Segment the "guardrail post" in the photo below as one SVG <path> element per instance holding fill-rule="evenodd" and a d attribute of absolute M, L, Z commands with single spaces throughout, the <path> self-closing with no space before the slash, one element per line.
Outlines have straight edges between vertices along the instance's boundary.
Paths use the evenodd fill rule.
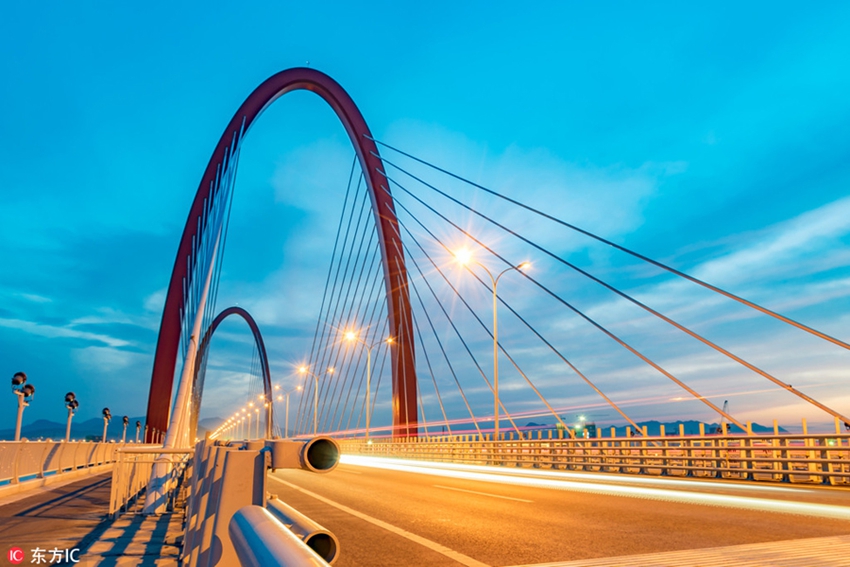
<path fill-rule="evenodd" d="M 228 527 L 233 516 L 240 508 L 251 505 L 263 506 L 265 498 L 265 453 L 253 450 L 245 451 L 228 451 L 225 456 L 218 501 L 214 503 L 215 515 L 212 532 L 214 542 L 209 552 L 219 556 L 208 555 L 211 565 L 238 565 L 238 559 L 228 532 Z M 202 560 L 201 565 L 206 564 Z"/>

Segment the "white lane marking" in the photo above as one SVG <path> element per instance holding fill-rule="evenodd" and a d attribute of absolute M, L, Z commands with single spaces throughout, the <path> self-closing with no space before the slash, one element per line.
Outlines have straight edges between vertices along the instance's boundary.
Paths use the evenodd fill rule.
<path fill-rule="evenodd" d="M 269 474 L 268 478 L 294 489 L 347 513 L 421 545 L 469 567 L 491 567 L 486 564 L 428 539 L 412 533 L 400 528 L 328 499 L 322 496 L 276 477 Z"/>
<path fill-rule="evenodd" d="M 368 467 L 460 479 L 509 484 L 569 491 L 653 499 L 693 504 L 711 505 L 768 512 L 787 513 L 850 521 L 850 508 L 845 506 L 730 495 L 631 486 L 524 477 L 494 473 L 473 472 L 417 466 L 414 461 L 407 461 L 403 464 L 385 459 L 347 455 L 347 464 L 356 464 Z"/>
<path fill-rule="evenodd" d="M 458 491 L 473 494 L 504 499 L 528 503 L 534 503 L 530 500 L 487 493 L 469 490 L 445 486 L 439 485 L 433 485 L 434 487 L 444 489 Z"/>

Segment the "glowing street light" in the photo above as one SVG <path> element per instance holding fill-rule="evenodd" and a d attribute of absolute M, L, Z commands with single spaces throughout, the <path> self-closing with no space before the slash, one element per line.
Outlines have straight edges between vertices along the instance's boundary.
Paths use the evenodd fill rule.
<path fill-rule="evenodd" d="M 366 397 L 366 421 L 365 438 L 368 443 L 369 439 L 371 411 L 370 401 L 371 383 L 371 352 L 374 347 L 382 343 L 389 345 L 393 345 L 394 341 L 393 337 L 388 337 L 385 339 L 377 341 L 370 345 L 364 341 L 353 331 L 347 331 L 344 335 L 346 341 L 363 345 L 367 351 L 367 374 Z"/>
<path fill-rule="evenodd" d="M 292 393 L 296 391 L 301 391 L 301 386 L 299 385 L 294 388 L 283 393 L 277 396 L 277 401 L 285 401 L 285 423 L 284 438 L 289 438 L 289 398 Z M 276 385 L 276 389 L 280 390 L 280 387 Z"/>
<path fill-rule="evenodd" d="M 311 372 L 306 365 L 301 365 L 298 369 L 299 374 L 312 376 L 315 380 L 314 395 L 314 404 L 313 427 L 313 434 L 317 435 L 317 424 L 318 402 L 318 394 L 319 384 L 318 386 L 319 377 L 315 373 Z M 333 368 L 328 368 L 327 373 L 329 374 L 333 374 Z"/>
<path fill-rule="evenodd" d="M 486 266 L 475 260 L 471 251 L 465 248 L 454 252 L 454 256 L 457 262 L 474 274 L 471 264 L 476 264 L 485 270 L 491 281 L 492 288 L 493 310 L 493 364 L 494 372 L 493 381 L 494 403 L 494 441 L 499 439 L 499 398 L 498 381 L 499 377 L 498 370 L 498 363 L 499 359 L 498 348 L 498 321 L 497 298 L 497 289 L 498 283 L 502 276 L 507 273 L 515 270 L 521 272 L 530 269 L 531 263 L 526 261 L 516 266 L 512 266 L 504 270 L 494 277 L 492 273 Z"/>

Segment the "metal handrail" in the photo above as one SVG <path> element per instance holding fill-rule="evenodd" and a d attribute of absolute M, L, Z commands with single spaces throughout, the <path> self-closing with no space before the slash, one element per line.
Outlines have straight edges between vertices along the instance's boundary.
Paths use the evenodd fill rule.
<path fill-rule="evenodd" d="M 244 567 L 325 567 L 329 564 L 317 554 L 266 509 L 261 506 L 250 505 L 239 509 L 232 517 L 228 526 L 228 532 L 240 563 Z"/>
<path fill-rule="evenodd" d="M 115 462 L 117 458 L 117 451 L 126 445 L 112 442 L 107 443 L 50 441 L 11 441 L 9 442 L 0 442 L 0 483 L 17 484 L 32 479 L 40 479 L 50 475 L 58 475 L 77 470 Z"/>
<path fill-rule="evenodd" d="M 340 440 L 343 452 L 368 455 L 446 462 L 503 466 L 525 466 L 569 470 L 667 476 L 677 476 L 757 481 L 829 484 L 837 486 L 850 486 L 850 434 L 828 434 L 738 435 L 565 438 L 512 439 L 501 441 L 482 440 L 478 435 L 444 436 L 436 438 L 411 438 L 407 440 Z"/>
<path fill-rule="evenodd" d="M 139 512 L 140 497 L 147 487 L 157 456 L 163 454 L 179 455 L 170 472 L 166 485 L 168 489 L 167 500 L 172 503 L 177 492 L 181 486 L 180 480 L 190 459 L 194 453 L 194 448 L 174 449 L 165 449 L 159 446 L 127 447 L 117 451 L 117 461 L 113 469 L 110 498 L 109 515 L 114 518 L 122 512 L 132 511 Z"/>

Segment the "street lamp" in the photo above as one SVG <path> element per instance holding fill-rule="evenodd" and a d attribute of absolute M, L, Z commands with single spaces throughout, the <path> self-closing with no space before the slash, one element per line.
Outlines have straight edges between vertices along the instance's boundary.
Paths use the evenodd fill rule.
<path fill-rule="evenodd" d="M 68 414 L 66 428 L 66 432 L 65 441 L 66 443 L 70 441 L 71 424 L 73 415 L 75 414 L 75 412 L 79 405 L 74 392 L 68 392 L 65 396 L 65 405 L 68 410 Z"/>
<path fill-rule="evenodd" d="M 301 391 L 301 386 L 299 385 L 292 389 L 283 393 L 284 394 L 278 394 L 277 401 L 283 401 L 285 398 L 285 423 L 284 438 L 289 438 L 289 398 L 292 393 L 296 391 Z M 275 389 L 280 391 L 280 386 L 276 384 Z"/>
<path fill-rule="evenodd" d="M 256 437 L 254 438 L 258 439 L 260 438 L 259 431 L 260 420 L 259 413 L 259 408 L 256 408 L 254 411 L 256 415 Z"/>
<path fill-rule="evenodd" d="M 136 436 L 135 441 L 138 445 L 139 439 L 141 426 L 141 422 L 137 420 L 136 423 Z"/>
<path fill-rule="evenodd" d="M 298 372 L 303 375 L 310 375 L 315 379 L 314 396 L 314 409 L 313 430 L 313 434 L 317 435 L 317 423 L 318 401 L 318 385 L 319 377 L 314 373 L 310 371 L 306 365 L 303 365 L 298 368 Z M 333 374 L 334 369 L 330 367 L 327 371 L 328 374 Z"/>
<path fill-rule="evenodd" d="M 367 351 L 367 375 L 366 398 L 366 423 L 365 438 L 368 443 L 369 439 L 371 408 L 370 401 L 371 383 L 371 352 L 374 347 L 382 343 L 389 345 L 393 345 L 394 341 L 392 337 L 377 341 L 370 345 L 364 341 L 353 331 L 347 331 L 344 336 L 346 341 L 359 343 L 365 347 Z"/>
<path fill-rule="evenodd" d="M 126 435 L 127 427 L 129 423 L 129 417 L 125 415 L 122 419 L 123 424 L 122 443 L 126 443 Z"/>
<path fill-rule="evenodd" d="M 12 382 L 12 389 L 18 398 L 18 406 L 15 436 L 15 441 L 20 441 L 22 420 L 23 412 L 24 408 L 28 406 L 34 394 L 35 389 L 32 384 L 26 384 L 27 376 L 24 372 L 18 372 L 13 375 Z"/>
<path fill-rule="evenodd" d="M 516 266 L 512 266 L 504 270 L 494 277 L 492 273 L 486 266 L 474 259 L 472 253 L 467 249 L 462 249 L 454 252 L 455 259 L 462 266 L 466 268 L 472 273 L 474 273 L 470 264 L 474 263 L 484 269 L 491 281 L 492 287 L 493 313 L 493 363 L 494 373 L 493 382 L 494 404 L 494 441 L 497 441 L 499 436 L 499 414 L 498 367 L 499 356 L 498 353 L 498 321 L 497 298 L 497 289 L 498 283 L 502 276 L 511 271 L 523 271 L 529 269 L 531 266 L 530 262 L 524 262 Z"/>
<path fill-rule="evenodd" d="M 247 424 L 246 435 L 245 440 L 249 439 L 252 431 L 251 427 L 251 423 L 252 417 L 251 411 L 247 411 Z M 251 402 L 250 405 L 253 406 L 253 402 Z M 244 408 L 243 411 L 245 411 Z"/>
<path fill-rule="evenodd" d="M 108 424 L 112 417 L 111 413 L 109 408 L 103 408 L 102 413 L 103 417 L 104 425 L 103 429 L 102 442 L 106 442 L 107 438 L 107 428 Z"/>

